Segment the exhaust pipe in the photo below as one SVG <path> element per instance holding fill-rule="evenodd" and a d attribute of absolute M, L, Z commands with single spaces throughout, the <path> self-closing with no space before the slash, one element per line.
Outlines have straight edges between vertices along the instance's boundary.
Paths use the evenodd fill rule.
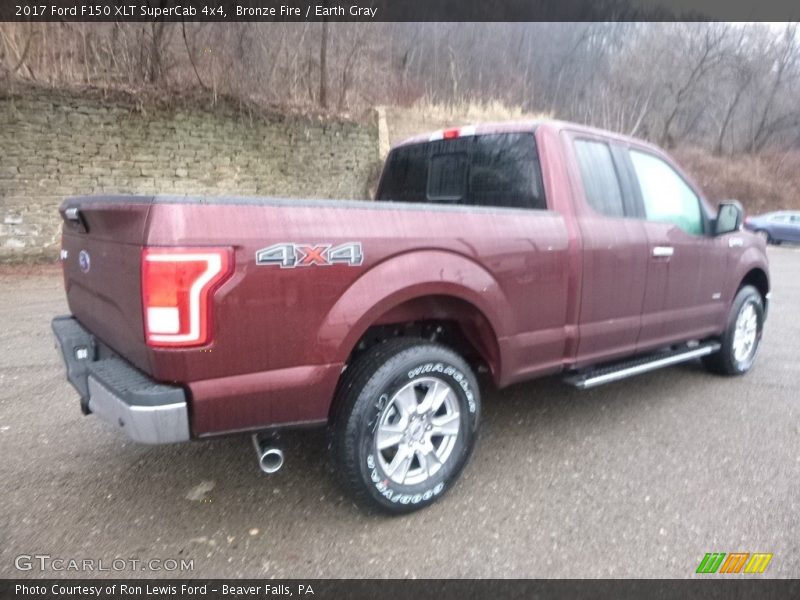
<path fill-rule="evenodd" d="M 256 452 L 260 469 L 265 473 L 269 474 L 273 474 L 280 470 L 284 462 L 284 455 L 282 450 L 273 446 L 275 439 L 274 437 L 266 437 L 262 438 L 259 434 L 253 434 L 252 439 Z"/>

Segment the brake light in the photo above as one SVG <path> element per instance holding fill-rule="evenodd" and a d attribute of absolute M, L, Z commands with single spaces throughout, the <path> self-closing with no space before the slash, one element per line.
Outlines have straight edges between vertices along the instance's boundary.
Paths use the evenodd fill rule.
<path fill-rule="evenodd" d="M 211 309 L 210 304 L 212 293 L 231 273 L 233 264 L 230 248 L 145 248 L 142 253 L 142 289 L 145 335 L 148 346 L 194 346 L 208 343 L 211 331 Z"/>
<path fill-rule="evenodd" d="M 443 131 L 442 134 L 443 139 L 447 140 L 450 139 L 455 139 L 459 137 L 459 131 L 458 127 L 453 129 L 448 129 Z"/>

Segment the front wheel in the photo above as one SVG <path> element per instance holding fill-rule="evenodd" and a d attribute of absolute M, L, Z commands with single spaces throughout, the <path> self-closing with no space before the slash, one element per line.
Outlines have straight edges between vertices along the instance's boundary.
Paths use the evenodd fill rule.
<path fill-rule="evenodd" d="M 333 439 L 334 458 L 345 487 L 361 504 L 395 514 L 412 512 L 431 504 L 453 485 L 470 457 L 476 440 L 480 410 L 480 395 L 475 376 L 465 361 L 450 348 L 416 339 L 394 339 L 375 346 L 353 362 L 346 371 L 337 394 L 337 413 L 334 418 Z"/>
<path fill-rule="evenodd" d="M 748 285 L 741 288 L 734 299 L 731 308 L 726 329 L 721 339 L 721 347 L 718 353 L 703 358 L 704 365 L 711 371 L 725 375 L 740 375 L 746 373 L 752 366 L 757 355 L 762 333 L 764 318 L 764 306 L 762 296 L 756 288 Z"/>

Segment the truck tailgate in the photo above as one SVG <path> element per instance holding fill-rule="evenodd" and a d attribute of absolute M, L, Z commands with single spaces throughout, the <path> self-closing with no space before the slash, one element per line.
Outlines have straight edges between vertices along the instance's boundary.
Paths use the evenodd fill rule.
<path fill-rule="evenodd" d="M 64 221 L 62 241 L 62 265 L 69 308 L 73 315 L 102 342 L 144 371 L 149 372 L 148 355 L 144 337 L 141 286 L 141 255 L 152 197 L 116 196 L 112 197 L 73 198 L 66 199 L 59 210 Z"/>

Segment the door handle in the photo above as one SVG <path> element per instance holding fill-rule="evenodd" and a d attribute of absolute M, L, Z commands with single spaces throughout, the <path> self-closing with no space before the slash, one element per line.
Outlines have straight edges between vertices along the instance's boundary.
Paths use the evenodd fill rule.
<path fill-rule="evenodd" d="M 674 247 L 670 246 L 655 246 L 652 250 L 652 257 L 669 257 L 673 256 L 674 252 Z"/>

